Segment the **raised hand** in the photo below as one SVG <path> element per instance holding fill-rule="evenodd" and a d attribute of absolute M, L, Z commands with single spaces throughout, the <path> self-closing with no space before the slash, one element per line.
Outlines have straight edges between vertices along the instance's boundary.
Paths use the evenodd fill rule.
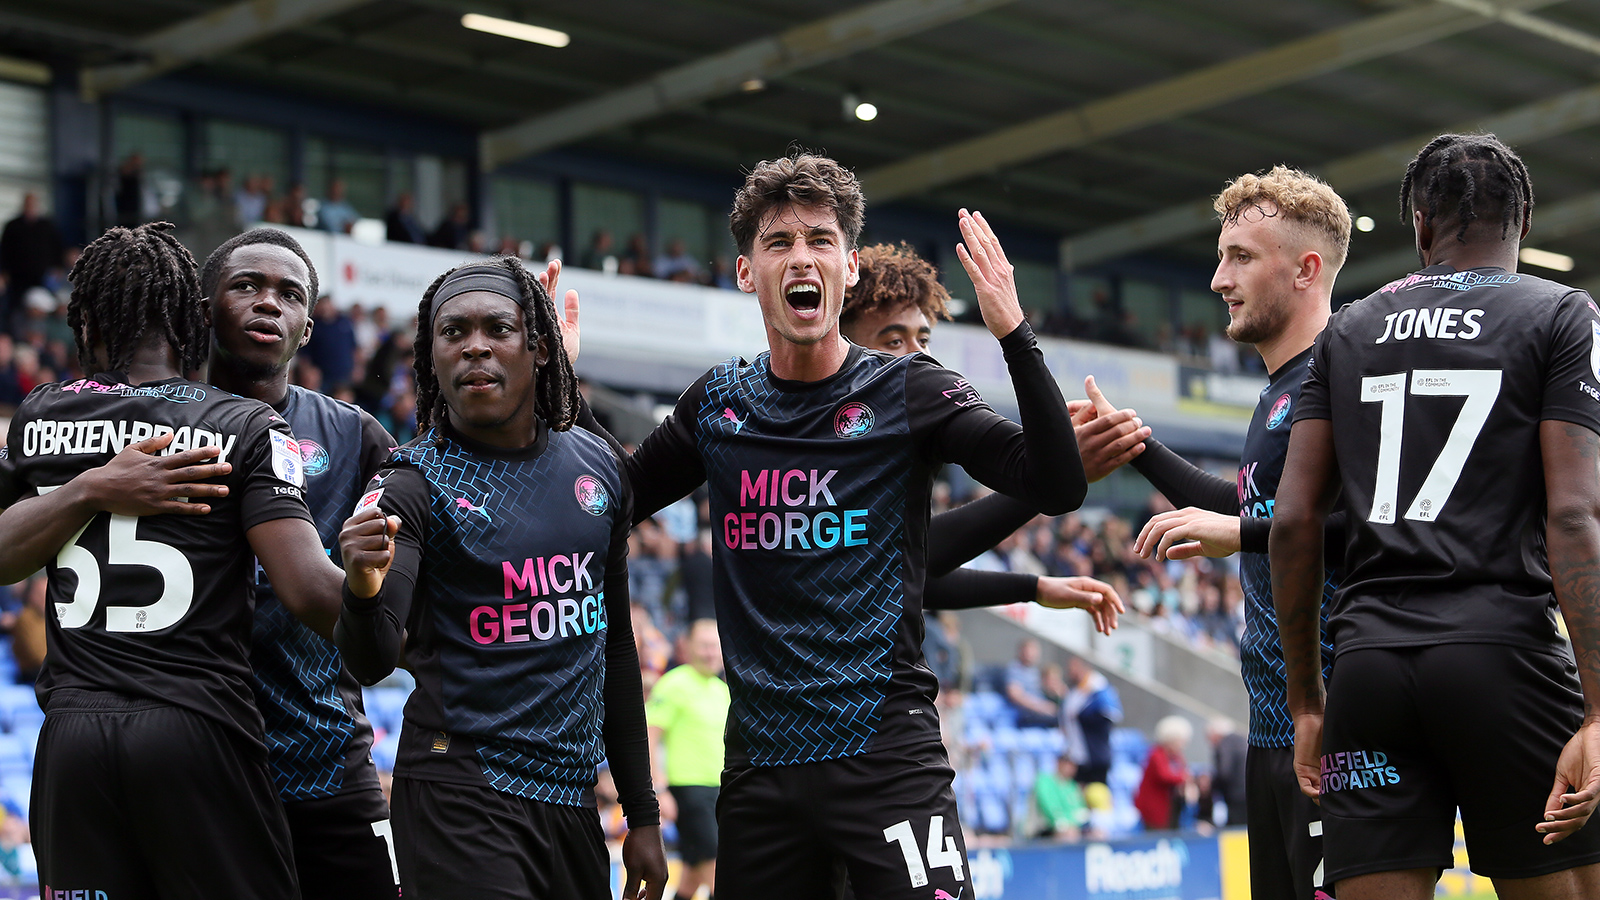
<path fill-rule="evenodd" d="M 993 231 L 980 214 L 961 209 L 958 222 L 964 241 L 956 246 L 957 254 L 974 285 L 984 322 L 996 338 L 1002 338 L 1011 333 L 1024 319 L 1015 285 L 1014 268 L 1007 259 Z"/>
<path fill-rule="evenodd" d="M 1089 399 L 1069 401 L 1068 408 L 1073 419 L 1080 456 L 1088 481 L 1097 482 L 1145 451 L 1144 442 L 1152 433 L 1132 409 L 1116 410 L 1099 390 L 1093 376 L 1087 376 L 1085 386 Z"/>
<path fill-rule="evenodd" d="M 1096 579 L 1080 576 L 1065 577 L 1040 577 L 1035 601 L 1041 605 L 1055 609 L 1079 608 L 1087 610 L 1094 619 L 1096 630 L 1108 636 L 1117 626 L 1119 614 L 1127 612 L 1124 603 L 1112 586 Z"/>
<path fill-rule="evenodd" d="M 340 534 L 340 551 L 344 563 L 345 577 L 352 594 L 361 598 L 372 598 L 380 591 L 394 557 L 394 538 L 402 524 L 398 516 L 385 516 L 378 507 L 372 506 L 357 512 L 346 520 Z"/>
<path fill-rule="evenodd" d="M 579 331 L 579 296 L 576 290 L 568 290 L 562 302 L 563 318 L 561 325 L 563 336 L 563 346 L 571 362 L 575 363 L 578 357 L 580 348 Z M 553 259 L 548 262 L 545 271 L 537 273 L 536 277 L 541 285 L 554 301 L 557 296 L 558 282 L 562 267 L 560 259 Z"/>

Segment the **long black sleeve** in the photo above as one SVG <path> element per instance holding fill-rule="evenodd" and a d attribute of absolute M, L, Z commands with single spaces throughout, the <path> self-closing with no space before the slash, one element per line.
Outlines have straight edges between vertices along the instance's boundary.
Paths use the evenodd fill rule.
<path fill-rule="evenodd" d="M 986 571 L 958 568 L 948 574 L 927 580 L 922 604 L 926 610 L 962 609 L 1030 602 L 1037 598 L 1038 576 L 1019 573 Z"/>
<path fill-rule="evenodd" d="M 402 524 L 395 538 L 395 556 L 381 589 L 371 598 L 356 598 L 345 584 L 340 615 L 334 631 L 334 641 L 348 670 L 363 685 L 375 684 L 393 672 L 400 659 L 421 560 L 420 535 L 425 532 L 430 518 L 426 483 L 421 473 L 409 468 L 383 470 L 378 504 L 385 514 L 399 516 Z"/>
<path fill-rule="evenodd" d="M 1229 515 L 1237 515 L 1239 511 L 1238 487 L 1235 483 L 1200 469 L 1154 439 L 1146 439 L 1144 452 L 1133 460 L 1132 465 L 1142 474 L 1178 508 L 1193 507 Z"/>
<path fill-rule="evenodd" d="M 1071 420 L 1058 386 L 1047 367 L 1030 326 L 1025 321 L 999 342 L 1016 392 L 1021 425 L 1000 416 L 982 404 L 965 381 L 916 396 L 917 403 L 931 401 L 961 408 L 961 412 L 946 415 L 939 431 L 936 450 L 945 461 L 960 464 L 979 481 L 1000 492 L 1026 499 L 1046 515 L 1058 515 L 1080 507 L 1088 489 Z M 935 377 L 950 375 L 949 370 L 930 368 Z"/>
<path fill-rule="evenodd" d="M 645 438 L 635 453 L 624 459 L 624 475 L 633 493 L 632 524 L 636 524 L 691 493 L 706 480 L 704 466 L 693 433 L 694 405 L 704 393 L 704 376 L 682 394 L 674 412 Z M 577 426 L 603 437 L 617 449 L 621 446 L 596 420 L 586 401 L 581 403 Z"/>
<path fill-rule="evenodd" d="M 626 486 L 612 536 L 604 587 L 607 619 L 606 667 L 602 737 L 621 806 L 631 828 L 660 824 L 659 804 L 652 785 L 641 672 L 631 622 L 627 560 L 627 539 L 632 520 L 628 513 L 631 503 L 630 492 Z"/>
<path fill-rule="evenodd" d="M 996 493 L 932 517 L 928 531 L 927 572 L 930 579 L 944 575 L 990 549 L 1030 521 L 1038 512 L 1034 507 L 1005 495 Z"/>

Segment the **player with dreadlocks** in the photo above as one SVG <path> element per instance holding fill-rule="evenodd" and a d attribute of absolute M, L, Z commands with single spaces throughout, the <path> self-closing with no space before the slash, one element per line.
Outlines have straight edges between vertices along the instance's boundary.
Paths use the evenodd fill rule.
<path fill-rule="evenodd" d="M 38 683 L 47 708 L 34 774 L 33 830 L 44 892 L 125 896 L 298 898 L 285 815 L 268 769 L 262 722 L 251 692 L 252 589 L 257 558 L 289 611 L 329 634 L 338 607 L 341 573 L 327 559 L 302 496 L 303 463 L 288 426 L 268 405 L 183 378 L 204 360 L 210 327 L 193 259 L 164 223 L 112 230 L 88 246 L 73 272 L 69 316 L 89 378 L 39 386 L 17 411 L 0 464 L 0 568 L 9 580 L 49 563 L 48 655 Z M 173 464 L 199 448 L 215 448 L 215 462 L 188 469 Z M 213 482 L 177 484 L 179 473 Z M 204 504 L 180 504 L 176 497 L 206 497 Z"/>
<path fill-rule="evenodd" d="M 648 757 L 641 678 L 630 623 L 626 557 L 632 498 L 616 447 L 587 430 L 571 428 L 580 406 L 576 380 L 562 340 L 562 322 L 547 291 L 514 257 L 451 269 L 432 284 L 420 303 L 416 362 L 420 437 L 399 449 L 373 480 L 340 538 L 348 579 L 336 640 L 353 675 L 369 685 L 391 673 L 403 653 L 418 683 L 405 711 L 392 795 L 396 851 L 406 898 L 610 898 L 609 859 L 593 798 L 596 765 L 608 759 L 630 827 L 622 852 L 629 882 L 624 897 L 658 900 L 665 885 L 666 866 Z"/>
<path fill-rule="evenodd" d="M 1600 795 L 1600 468 L 1600 398 L 1594 361 L 1600 357 L 1600 312 L 1586 292 L 1516 271 L 1520 241 L 1530 232 L 1533 195 L 1527 170 L 1515 153 L 1491 135 L 1442 135 L 1423 148 L 1406 172 L 1400 210 L 1412 221 L 1422 269 L 1335 313 L 1315 344 L 1296 412 L 1270 536 L 1270 569 L 1294 729 L 1294 766 L 1302 791 L 1321 802 L 1327 875 L 1342 900 L 1431 898 L 1439 871 L 1453 863 L 1454 824 L 1458 807 L 1474 872 L 1491 877 L 1501 898 L 1600 897 L 1600 831 L 1585 827 Z M 1324 581 L 1324 521 L 1337 497 L 1346 513 L 1343 580 L 1327 623 L 1336 660 L 1324 695 L 1318 633 Z M 1558 608 L 1571 635 L 1571 651 L 1555 625 Z"/>

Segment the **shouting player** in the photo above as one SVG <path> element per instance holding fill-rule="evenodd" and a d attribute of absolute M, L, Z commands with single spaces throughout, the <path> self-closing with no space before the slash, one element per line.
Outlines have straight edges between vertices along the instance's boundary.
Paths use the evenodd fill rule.
<path fill-rule="evenodd" d="M 1028 497 L 1047 513 L 1060 514 L 1080 504 L 1086 487 L 1073 440 L 1072 422 L 1018 304 L 1009 264 L 986 221 L 962 211 L 959 255 L 974 281 L 986 323 L 1001 343 L 1016 389 L 1023 427 L 992 412 L 965 380 L 920 353 L 894 358 L 850 344 L 838 330 L 844 292 L 856 279 L 864 200 L 856 176 L 829 158 L 801 154 L 756 165 L 735 197 L 731 228 L 739 249 L 738 286 L 759 301 L 770 348 L 753 361 L 733 359 L 712 369 L 681 396 L 674 413 L 630 457 L 626 470 L 636 493 L 636 520 L 707 484 L 718 540 L 714 559 L 715 597 L 732 700 L 719 817 L 718 895 L 724 898 L 812 898 L 832 893 L 845 873 L 862 897 L 925 897 L 931 889 L 959 897 L 969 886 L 948 758 L 939 742 L 934 678 L 921 660 L 921 599 L 932 471 L 940 462 L 957 462 L 991 487 Z"/>
<path fill-rule="evenodd" d="M 48 654 L 39 681 L 47 712 L 36 755 L 32 816 L 41 880 L 51 890 L 125 896 L 287 898 L 299 896 L 283 809 L 269 773 L 260 715 L 252 697 L 249 661 L 255 558 L 288 609 L 327 632 L 336 613 L 341 573 L 326 559 L 302 496 L 302 460 L 286 423 L 265 404 L 184 379 L 203 362 L 207 344 L 206 312 L 192 257 L 162 224 L 113 229 L 89 245 L 73 270 L 69 317 L 89 379 L 39 386 L 13 418 L 0 479 L 0 503 L 14 503 L 2 518 L 7 536 L 19 522 L 29 534 L 4 542 L 5 567 L 49 560 Z M 220 448 L 215 465 L 228 467 L 221 490 L 196 488 L 184 495 L 208 497 L 202 520 L 177 514 L 149 516 L 128 496 L 96 496 L 94 479 L 73 478 L 105 463 L 129 444 L 156 434 L 173 436 L 167 452 L 208 445 Z M 61 485 L 74 501 L 38 516 L 47 494 Z"/>
<path fill-rule="evenodd" d="M 1411 220 L 1423 268 L 1334 314 L 1315 346 L 1294 422 L 1271 535 L 1271 571 L 1296 731 L 1294 765 L 1304 791 L 1322 802 L 1328 875 L 1343 900 L 1431 898 L 1439 871 L 1453 864 L 1453 827 L 1458 806 L 1473 870 L 1492 879 L 1502 899 L 1600 897 L 1600 831 L 1585 827 L 1600 791 L 1600 403 L 1600 312 L 1585 292 L 1516 271 L 1519 243 L 1529 230 L 1534 195 L 1523 161 L 1492 135 L 1443 135 L 1425 146 L 1407 169 L 1399 199 Z M 1345 573 L 1328 625 L 1337 655 L 1324 702 L 1318 635 L 1324 572 L 1323 530 L 1326 513 L 1340 492 L 1347 515 Z M 1577 667 L 1555 625 L 1558 604 L 1570 631 Z"/>
<path fill-rule="evenodd" d="M 1283 663 L 1266 553 L 1276 494 L 1289 441 L 1289 425 L 1310 360 L 1312 345 L 1328 320 L 1336 275 L 1346 256 L 1352 221 L 1344 202 L 1327 184 L 1298 170 L 1279 166 L 1264 174 L 1246 174 L 1232 181 L 1213 202 L 1222 224 L 1218 242 L 1219 263 L 1210 286 L 1226 300 L 1231 320 L 1228 337 L 1256 348 L 1269 372 L 1269 384 L 1261 394 L 1248 430 L 1236 481 L 1219 478 L 1196 467 L 1152 438 L 1132 465 L 1180 508 L 1151 518 L 1134 543 L 1135 552 L 1160 559 L 1238 554 L 1245 601 L 1245 630 L 1240 647 L 1241 667 L 1251 707 L 1245 809 L 1230 811 L 1230 825 L 1244 821 L 1249 831 L 1251 896 L 1265 900 L 1306 900 L 1327 892 L 1316 874 L 1323 863 L 1321 822 L 1316 804 L 1300 792 L 1292 767 L 1294 731 L 1286 700 Z M 1323 583 L 1324 609 L 1331 601 L 1343 552 L 1343 514 L 1335 513 L 1328 522 L 1329 566 Z M 1114 411 L 1090 378 L 1087 389 L 1101 415 Z M 1085 445 L 1086 467 L 1094 465 Z"/>
<path fill-rule="evenodd" d="M 615 448 L 588 430 L 570 428 L 580 407 L 576 379 L 563 347 L 560 320 L 546 290 L 512 257 L 450 270 L 433 283 L 420 302 L 416 363 L 420 437 L 400 449 L 376 477 L 340 537 L 348 578 L 336 640 L 354 676 L 368 685 L 390 674 L 403 654 L 418 683 L 406 707 L 393 788 L 394 836 L 406 898 L 494 898 L 498 900 L 609 899 L 609 858 L 593 797 L 596 766 L 607 758 L 630 826 L 622 853 L 629 881 L 624 897 L 660 900 L 667 873 L 649 762 L 641 678 L 630 622 L 626 552 L 632 502 Z"/>

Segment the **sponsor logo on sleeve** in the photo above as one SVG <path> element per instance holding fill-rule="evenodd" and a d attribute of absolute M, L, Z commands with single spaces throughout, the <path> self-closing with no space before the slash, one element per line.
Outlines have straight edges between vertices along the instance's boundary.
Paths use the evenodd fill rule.
<path fill-rule="evenodd" d="M 606 488 L 598 479 L 591 475 L 586 474 L 579 477 L 575 483 L 575 496 L 580 507 L 592 515 L 597 516 L 603 515 L 609 507 L 610 500 L 609 493 Z"/>
<path fill-rule="evenodd" d="M 363 495 L 353 511 L 352 515 L 358 514 L 377 506 L 384 492 L 382 486 L 370 491 Z"/>
<path fill-rule="evenodd" d="M 871 409 L 865 405 L 857 402 L 851 402 L 840 408 L 834 420 L 834 425 L 837 436 L 846 439 L 858 438 L 870 433 L 874 424 L 874 415 Z"/>
<path fill-rule="evenodd" d="M 269 432 L 273 471 L 280 480 L 298 487 L 304 487 L 304 466 L 298 442 L 292 438 L 279 432 Z"/>
<path fill-rule="evenodd" d="M 1591 370 L 1600 381 L 1600 322 L 1591 322 L 1593 342 L 1590 359 Z"/>
<path fill-rule="evenodd" d="M 968 380 L 963 378 L 959 380 L 949 389 L 943 392 L 943 396 L 952 401 L 956 406 L 963 407 L 979 404 L 983 402 L 982 398 Z"/>

